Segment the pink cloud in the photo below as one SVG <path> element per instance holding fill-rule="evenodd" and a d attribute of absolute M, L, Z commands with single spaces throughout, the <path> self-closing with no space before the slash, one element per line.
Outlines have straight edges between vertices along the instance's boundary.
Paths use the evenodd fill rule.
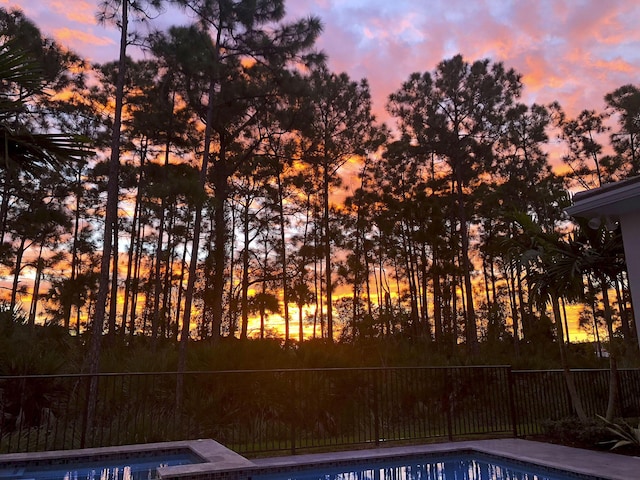
<path fill-rule="evenodd" d="M 49 0 L 50 7 L 56 12 L 71 21 L 88 25 L 95 25 L 96 21 L 96 17 L 97 7 L 95 3 L 82 0 L 75 0 L 73 3 L 73 8 L 69 8 L 69 1 L 53 0 Z"/>
<path fill-rule="evenodd" d="M 112 39 L 104 36 L 98 36 L 86 31 L 64 27 L 59 29 L 54 30 L 54 36 L 62 45 L 78 48 L 82 45 L 102 46 L 113 45 L 117 44 Z"/>
<path fill-rule="evenodd" d="M 328 54 L 330 68 L 338 72 L 346 71 L 355 81 L 366 77 L 371 85 L 374 109 L 380 118 L 387 117 L 384 108 L 388 95 L 399 88 L 412 72 L 432 71 L 441 60 L 460 52 L 469 61 L 487 57 L 519 72 L 525 85 L 523 101 L 544 103 L 559 100 L 572 115 L 585 108 L 602 108 L 604 95 L 623 84 L 640 82 L 640 11 L 635 0 L 535 0 L 478 0 L 471 2 L 467 0 L 354 0 L 347 2 L 336 0 L 286 0 L 289 20 L 316 14 L 321 18 L 325 28 L 316 46 Z M 118 29 L 108 27 L 101 31 L 94 26 L 99 0 L 0 0 L 2 6 L 20 6 L 45 32 L 94 61 L 110 60 L 116 57 Z M 157 24 L 164 26 L 186 19 L 171 14 L 159 17 Z"/>

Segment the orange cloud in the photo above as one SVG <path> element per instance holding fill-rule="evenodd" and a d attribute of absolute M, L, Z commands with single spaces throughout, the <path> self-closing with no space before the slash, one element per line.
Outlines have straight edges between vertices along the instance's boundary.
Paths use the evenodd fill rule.
<path fill-rule="evenodd" d="M 87 1 L 79 0 L 75 0 L 71 9 L 68 1 L 50 0 L 49 4 L 52 9 L 66 18 L 71 21 L 90 25 L 94 25 L 96 22 L 95 14 L 97 10 L 96 2 L 92 3 Z"/>
<path fill-rule="evenodd" d="M 84 31 L 65 27 L 54 30 L 54 36 L 57 40 L 66 45 L 88 44 L 98 46 L 115 45 L 115 42 L 111 39 L 107 37 L 100 37 L 86 31 Z"/>
<path fill-rule="evenodd" d="M 603 60 L 594 61 L 593 65 L 595 68 L 602 69 L 609 71 L 632 74 L 638 70 L 631 64 L 627 61 L 621 58 L 617 58 L 609 61 Z"/>

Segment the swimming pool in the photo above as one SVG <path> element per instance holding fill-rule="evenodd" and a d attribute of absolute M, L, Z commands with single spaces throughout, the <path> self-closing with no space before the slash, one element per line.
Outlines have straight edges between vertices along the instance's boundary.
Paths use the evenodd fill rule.
<path fill-rule="evenodd" d="M 254 459 L 255 468 L 249 478 L 253 480 L 470 480 L 629 480 L 640 478 L 640 458 L 615 454 L 608 452 L 586 450 L 521 439 L 493 439 L 473 441 L 366 449 L 361 450 Z"/>
<path fill-rule="evenodd" d="M 0 480 L 109 480 L 147 480 L 157 478 L 156 470 L 158 467 L 169 466 L 186 465 L 203 462 L 203 460 L 192 453 L 184 451 L 159 455 L 132 456 L 128 458 L 114 458 L 79 460 L 55 464 L 28 464 L 18 465 L 11 468 L 0 470 Z"/>
<path fill-rule="evenodd" d="M 84 480 L 88 479 L 123 480 L 138 479 L 122 460 L 135 457 L 142 461 L 141 469 L 155 469 L 157 465 L 143 465 L 146 460 L 166 465 L 174 454 L 193 453 L 201 460 L 196 463 L 186 463 L 157 468 L 158 479 L 165 480 L 427 480 L 629 480 L 640 478 L 640 458 L 586 450 L 520 439 L 500 439 L 377 448 L 265 458 L 247 459 L 209 438 L 191 441 L 95 448 L 80 450 L 9 454 L 0 455 L 0 480 L 49 480 L 53 478 L 63 480 Z M 90 462 L 94 470 L 69 473 L 67 466 L 80 464 Z M 149 470 L 141 474 L 144 480 L 149 479 Z M 97 471 L 106 466 L 112 469 L 107 471 Z"/>
<path fill-rule="evenodd" d="M 415 480 L 574 480 L 578 479 L 589 480 L 598 480 L 598 477 L 560 471 L 531 464 L 511 462 L 505 459 L 492 458 L 474 453 L 465 455 L 457 454 L 444 454 L 436 458 L 418 457 L 392 461 L 374 462 L 362 464 L 356 463 L 351 466 L 323 466 L 311 468 L 305 468 L 255 476 L 252 480 Z"/>
<path fill-rule="evenodd" d="M 0 455 L 0 480 L 139 480 L 177 478 L 184 480 L 193 478 L 189 473 L 206 472 L 220 468 L 228 469 L 254 467 L 253 463 L 222 445 L 210 439 L 92 448 L 73 450 L 4 454 Z"/>

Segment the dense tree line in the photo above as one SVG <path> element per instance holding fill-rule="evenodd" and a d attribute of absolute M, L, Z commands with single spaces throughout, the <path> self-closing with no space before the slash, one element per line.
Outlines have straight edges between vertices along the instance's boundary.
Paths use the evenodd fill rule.
<path fill-rule="evenodd" d="M 121 29 L 120 57 L 116 62 L 92 66 L 42 34 L 21 12 L 0 10 L 0 119 L 5 144 L 2 155 L 0 219 L 1 255 L 7 311 L 23 310 L 26 323 L 56 323 L 79 336 L 92 329 L 98 342 L 104 333 L 112 343 L 146 335 L 154 344 L 164 338 L 186 347 L 187 340 L 273 335 L 273 318 L 281 318 L 284 326 L 277 334 L 289 342 L 321 337 L 331 341 L 392 336 L 419 338 L 444 351 L 462 342 L 472 354 L 484 342 L 532 343 L 555 335 L 561 345 L 568 334 L 566 304 L 583 303 L 582 320 L 596 336 L 635 338 L 619 230 L 572 224 L 562 210 L 570 204 L 570 188 L 591 188 L 639 174 L 640 88 L 627 84 L 605 96 L 606 110 L 587 110 L 570 119 L 559 105 L 522 104 L 520 74 L 489 58 L 470 62 L 460 55 L 441 61 L 433 70 L 413 74 L 388 98 L 387 109 L 395 124 L 385 127 L 373 117 L 368 82 L 330 71 L 323 54 L 313 49 L 322 24 L 315 16 L 285 24 L 282 0 L 169 1 L 189 10 L 195 23 L 141 36 L 135 23 L 163 2 L 105 1 L 101 18 Z M 19 134 L 60 142 L 31 155 L 8 137 Z M 10 59 L 32 64 L 38 88 L 10 76 Z M 549 149 L 561 143 L 566 175 L 550 167 Z M 91 147 L 66 152 L 64 142 L 81 135 Z M 145 48 L 144 60 L 134 60 L 126 54 L 132 42 Z"/>

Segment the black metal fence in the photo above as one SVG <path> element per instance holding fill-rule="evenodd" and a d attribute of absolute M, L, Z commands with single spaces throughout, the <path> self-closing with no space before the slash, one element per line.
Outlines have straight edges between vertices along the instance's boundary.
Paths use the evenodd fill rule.
<path fill-rule="evenodd" d="M 508 366 L 437 368 L 432 367 L 190 372 L 183 374 L 183 400 L 179 409 L 176 405 L 177 372 L 100 374 L 95 419 L 87 426 L 87 396 L 90 379 L 89 375 L 0 377 L 0 453 L 79 448 L 202 438 L 212 438 L 240 453 L 254 455 L 270 452 L 305 450 L 323 447 L 434 439 L 450 439 L 481 435 L 521 436 L 540 433 L 542 422 L 571 416 L 573 412 L 562 371 L 514 371 Z M 606 408 L 609 384 L 609 370 L 573 370 L 574 379 L 588 415 L 603 414 Z M 640 416 L 640 370 L 620 370 L 617 375 L 620 389 L 619 416 Z"/>

